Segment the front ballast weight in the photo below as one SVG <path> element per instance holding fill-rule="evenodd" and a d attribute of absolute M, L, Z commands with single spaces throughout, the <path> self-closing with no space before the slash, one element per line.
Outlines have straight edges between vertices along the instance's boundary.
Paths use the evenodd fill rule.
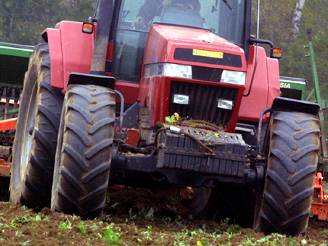
<path fill-rule="evenodd" d="M 230 183 L 252 185 L 260 184 L 263 179 L 263 163 L 251 162 L 250 154 L 252 149 L 245 143 L 240 134 L 235 134 L 223 132 L 215 133 L 209 130 L 178 126 L 165 126 L 157 132 L 155 139 L 155 149 L 148 154 L 142 156 L 132 155 L 128 152 L 121 151 L 114 154 L 111 167 L 111 175 L 117 182 L 132 185 L 140 185 L 140 179 L 136 179 L 131 177 L 140 175 L 144 178 L 142 183 L 147 186 L 161 186 L 165 185 L 172 186 L 214 187 L 219 183 Z"/>

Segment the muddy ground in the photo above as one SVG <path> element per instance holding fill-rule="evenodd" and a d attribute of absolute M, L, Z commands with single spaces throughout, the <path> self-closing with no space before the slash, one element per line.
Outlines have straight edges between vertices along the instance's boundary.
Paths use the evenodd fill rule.
<path fill-rule="evenodd" d="M 47 208 L 37 213 L 23 207 L 14 206 L 5 202 L 0 203 L 0 245 L 110 245 L 163 245 L 182 246 L 193 245 L 197 246 L 218 245 L 315 245 L 328 246 L 328 223 L 311 220 L 308 232 L 300 237 L 287 237 L 279 234 L 265 235 L 255 232 L 251 229 L 241 227 L 233 224 L 227 219 L 220 221 L 212 221 L 191 219 L 188 215 L 188 210 L 181 204 L 169 196 L 148 191 L 132 190 L 114 191 L 103 216 L 96 220 L 83 221 L 78 216 L 68 216 L 57 213 L 51 213 Z"/>

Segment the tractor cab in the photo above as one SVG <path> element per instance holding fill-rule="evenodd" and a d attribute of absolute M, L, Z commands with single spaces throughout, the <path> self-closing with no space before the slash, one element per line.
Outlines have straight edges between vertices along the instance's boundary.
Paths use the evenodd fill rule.
<path fill-rule="evenodd" d="M 115 51 L 113 62 L 113 73 L 117 79 L 134 82 L 139 82 L 141 78 L 143 59 L 147 40 L 152 34 L 152 24 L 162 24 L 168 26 L 168 31 L 178 34 L 171 26 L 182 27 L 187 30 L 193 28 L 207 30 L 209 33 L 203 32 L 203 40 L 199 41 L 211 43 L 215 34 L 245 49 L 246 23 L 246 15 L 251 13 L 246 12 L 246 1 L 230 1 L 230 2 L 214 0 L 199 0 L 191 1 L 187 0 L 183 1 L 179 0 L 155 0 L 151 1 L 145 0 L 123 0 L 120 4 L 116 30 L 113 36 Z M 195 33 L 189 32 L 193 37 L 184 37 L 193 40 L 201 38 L 199 32 L 195 31 Z M 187 5 L 194 4 L 193 8 Z"/>
<path fill-rule="evenodd" d="M 118 85 L 135 83 L 137 88 L 132 95 L 127 92 L 125 96 L 129 106 L 138 100 L 143 105 L 149 105 L 153 125 L 164 120 L 165 116 L 172 115 L 179 108 L 182 116 L 199 120 L 209 120 L 226 128 L 230 131 L 234 131 L 237 120 L 242 94 L 245 88 L 247 66 L 246 61 L 249 51 L 251 5 L 250 1 L 241 1 L 195 0 L 191 1 L 183 0 L 166 0 L 144 1 L 124 0 L 117 3 L 118 13 L 113 15 L 113 26 L 110 38 L 110 52 L 107 56 L 108 72 L 112 73 L 117 80 Z M 190 86 L 190 81 L 195 81 L 199 84 L 203 84 L 205 89 L 216 91 L 211 103 L 213 108 L 209 117 L 202 114 L 202 105 L 196 113 L 191 110 L 196 101 L 195 87 Z M 188 98 L 188 103 L 179 104 L 174 102 L 174 97 Z M 210 96 L 204 91 L 201 96 L 206 97 Z M 217 88 L 219 82 L 225 89 Z M 185 82 L 180 84 L 176 81 Z"/>

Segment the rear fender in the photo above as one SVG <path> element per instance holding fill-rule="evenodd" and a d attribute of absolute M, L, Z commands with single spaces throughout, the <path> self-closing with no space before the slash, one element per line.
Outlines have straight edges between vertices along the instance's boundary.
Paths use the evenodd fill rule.
<path fill-rule="evenodd" d="M 51 73 L 51 85 L 56 88 L 66 91 L 70 75 L 72 72 L 79 73 L 90 73 L 92 58 L 95 34 L 87 34 L 82 32 L 82 22 L 63 21 L 57 24 L 55 28 L 48 28 L 43 35 L 43 38 L 47 41 L 49 45 Z"/>
<path fill-rule="evenodd" d="M 267 113 L 271 113 L 271 117 L 273 112 L 281 111 L 290 112 L 299 112 L 304 113 L 311 114 L 315 116 L 318 116 L 320 108 L 318 104 L 312 102 L 304 101 L 288 98 L 280 97 L 276 97 L 273 102 L 272 107 L 265 110 L 260 114 L 258 130 L 257 143 L 257 149 L 260 151 L 258 152 L 267 154 L 269 150 L 270 127 L 266 127 L 264 130 L 264 125 L 263 121 L 267 119 L 264 117 Z"/>
<path fill-rule="evenodd" d="M 272 107 L 272 111 L 287 111 L 300 112 L 310 114 L 317 116 L 321 107 L 317 104 L 312 102 L 298 100 L 289 98 L 277 97 L 273 102 Z"/>

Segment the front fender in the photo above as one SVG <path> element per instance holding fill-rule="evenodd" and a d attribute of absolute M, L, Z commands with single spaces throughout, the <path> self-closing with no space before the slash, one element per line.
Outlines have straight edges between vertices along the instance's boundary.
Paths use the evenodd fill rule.
<path fill-rule="evenodd" d="M 69 78 L 69 76 L 72 72 L 79 73 L 90 73 L 92 58 L 94 43 L 94 34 L 87 34 L 82 32 L 82 22 L 63 21 L 57 24 L 55 28 L 48 28 L 43 35 L 44 39 L 48 42 L 50 55 L 51 77 L 51 85 L 56 88 L 66 91 Z"/>

